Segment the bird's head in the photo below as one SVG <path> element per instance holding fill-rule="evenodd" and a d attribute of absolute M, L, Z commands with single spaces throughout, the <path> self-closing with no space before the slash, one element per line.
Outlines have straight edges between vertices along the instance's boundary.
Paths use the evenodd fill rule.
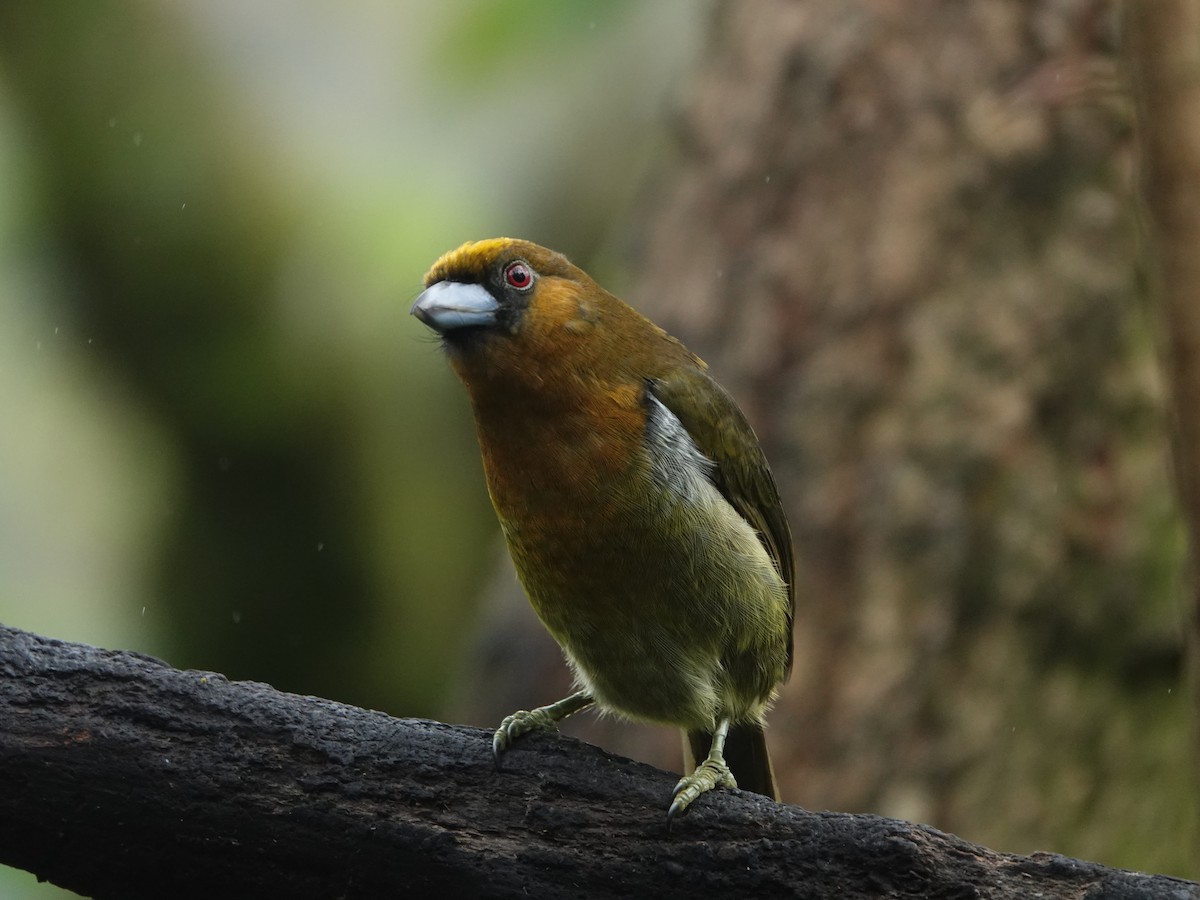
<path fill-rule="evenodd" d="M 411 313 L 446 339 L 453 346 L 500 336 L 514 337 L 524 332 L 555 327 L 548 318 L 561 325 L 580 315 L 581 297 L 600 288 L 581 270 L 571 264 L 564 256 L 527 241 L 499 238 L 466 243 L 438 259 L 424 278 L 425 290 L 412 306 Z"/>

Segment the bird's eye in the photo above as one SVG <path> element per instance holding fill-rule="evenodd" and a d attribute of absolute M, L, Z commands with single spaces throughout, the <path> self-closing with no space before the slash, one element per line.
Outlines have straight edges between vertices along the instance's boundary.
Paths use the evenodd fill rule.
<path fill-rule="evenodd" d="M 509 263 L 504 270 L 504 277 L 507 284 L 515 289 L 523 291 L 529 289 L 534 281 L 534 275 L 532 269 L 524 262 L 519 260 Z"/>

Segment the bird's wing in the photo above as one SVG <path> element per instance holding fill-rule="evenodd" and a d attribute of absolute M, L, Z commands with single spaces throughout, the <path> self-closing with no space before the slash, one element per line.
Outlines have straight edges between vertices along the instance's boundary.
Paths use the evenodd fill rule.
<path fill-rule="evenodd" d="M 789 602 L 789 626 L 795 613 L 795 580 L 793 548 L 790 530 L 775 481 L 753 429 L 731 396 L 701 368 L 681 367 L 667 376 L 649 381 L 649 388 L 655 397 L 677 417 L 701 452 L 715 464 L 710 476 L 720 493 L 756 531 L 787 587 Z M 788 665 L 790 670 L 792 649 L 789 637 Z"/>

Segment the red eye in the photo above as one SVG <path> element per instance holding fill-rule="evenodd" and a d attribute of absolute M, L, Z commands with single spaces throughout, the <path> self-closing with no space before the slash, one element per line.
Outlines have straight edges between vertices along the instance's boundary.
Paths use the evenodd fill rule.
<path fill-rule="evenodd" d="M 515 289 L 524 291 L 530 288 L 534 281 L 534 275 L 532 269 L 524 262 L 519 260 L 509 263 L 504 270 L 504 277 L 507 284 Z"/>

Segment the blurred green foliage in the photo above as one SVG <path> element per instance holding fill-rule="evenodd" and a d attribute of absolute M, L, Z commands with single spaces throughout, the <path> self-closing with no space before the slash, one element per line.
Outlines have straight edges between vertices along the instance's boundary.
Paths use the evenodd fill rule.
<path fill-rule="evenodd" d="M 473 626 L 473 595 L 499 549 L 465 404 L 436 346 L 406 311 L 430 262 L 461 241 L 500 233 L 531 237 L 588 261 L 611 240 L 610 225 L 643 177 L 667 94 L 694 47 L 705 8 L 691 3 L 491 2 L 320 4 L 100 0 L 87 4 L 5 4 L 0 15 L 0 514 L 0 620 L 54 636 L 151 652 L 171 662 L 410 715 L 436 715 Z M 16 874 L 0 891 L 14 897 L 31 880 Z"/>

